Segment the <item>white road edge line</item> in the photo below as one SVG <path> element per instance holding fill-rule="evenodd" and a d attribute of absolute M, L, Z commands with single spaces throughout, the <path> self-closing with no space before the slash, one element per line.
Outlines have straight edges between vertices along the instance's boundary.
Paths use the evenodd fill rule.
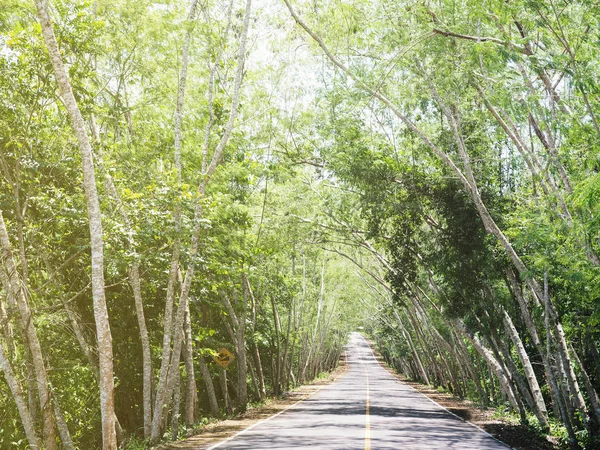
<path fill-rule="evenodd" d="M 493 439 L 508 448 L 512 450 L 518 450 L 514 448 L 503 442 L 480 427 L 464 419 L 433 400 L 424 394 L 415 389 L 411 386 L 405 383 L 402 383 L 420 395 L 424 397 L 429 401 L 438 407 L 444 410 L 451 415 L 457 418 L 461 421 L 475 428 Z M 360 334 L 361 337 L 365 342 L 369 348 L 375 359 L 381 367 L 385 370 L 385 367 L 379 362 L 375 356 L 371 347 L 364 337 Z"/>
<path fill-rule="evenodd" d="M 322 386 L 316 390 L 300 400 L 287 407 L 283 410 L 246 428 L 223 440 L 203 450 L 212 450 L 218 448 L 237 437 L 250 431 L 254 428 L 272 419 L 273 419 L 286 412 L 308 399 L 323 389 L 330 385 L 340 377 L 336 377 L 332 382 Z"/>

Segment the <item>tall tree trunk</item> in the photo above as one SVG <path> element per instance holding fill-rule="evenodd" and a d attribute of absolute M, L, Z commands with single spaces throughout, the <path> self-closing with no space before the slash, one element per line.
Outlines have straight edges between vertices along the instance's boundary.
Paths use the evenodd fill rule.
<path fill-rule="evenodd" d="M 569 436 L 570 446 L 573 448 L 579 448 L 577 438 L 571 420 L 573 414 L 566 411 L 566 409 L 569 404 L 569 399 L 564 397 L 554 378 L 550 381 L 554 384 L 553 388 L 563 399 L 559 403 L 559 407 L 561 411 L 562 418 Z M 546 341 L 546 356 L 549 366 L 550 364 L 551 348 L 552 336 L 551 338 L 550 315 L 550 302 L 548 290 L 547 271 L 544 278 L 544 293 L 545 317 Z"/>
<path fill-rule="evenodd" d="M 506 272 L 508 282 L 520 307 L 522 317 L 526 325 L 532 340 L 543 360 L 545 372 L 553 407 L 557 417 L 568 417 L 561 414 L 561 409 L 565 408 L 563 397 L 558 390 L 559 389 L 548 353 L 543 347 L 527 303 L 522 290 L 512 270 L 508 269 Z"/>
<path fill-rule="evenodd" d="M 170 273 L 169 277 L 163 321 L 163 338 L 161 359 L 161 363 L 158 380 L 156 387 L 151 430 L 151 441 L 157 441 L 161 432 L 160 427 L 162 420 L 162 410 L 164 407 L 164 401 L 166 393 L 166 387 L 171 357 L 171 339 L 173 332 L 173 313 L 175 293 L 175 287 L 177 278 L 179 254 L 180 249 L 178 237 L 176 238 L 171 259 Z"/>
<path fill-rule="evenodd" d="M 171 352 L 171 336 L 177 342 L 180 334 L 180 330 L 183 325 L 183 317 L 186 306 L 180 301 L 175 324 L 172 323 L 176 279 L 179 267 L 181 222 L 181 206 L 178 200 L 175 208 L 174 215 L 175 237 L 171 261 L 169 283 L 167 289 L 167 298 L 165 308 L 163 343 L 161 365 L 157 387 L 150 437 L 151 443 L 156 443 L 161 432 L 161 425 L 163 421 L 163 416 L 171 400 L 171 390 L 175 380 L 174 367 L 178 367 L 181 347 L 177 350 L 175 342 Z M 197 0 L 190 0 L 187 17 L 188 25 L 186 29 L 182 51 L 182 59 L 177 96 L 175 116 L 174 143 L 175 150 L 174 155 L 178 186 L 181 187 L 182 181 L 181 146 L 182 141 L 181 132 L 181 125 L 185 96 L 191 37 L 192 30 L 191 23 L 196 17 Z M 176 363 L 174 357 L 176 352 L 178 353 Z"/>
<path fill-rule="evenodd" d="M 252 382 L 252 386 L 254 390 L 255 395 L 252 397 L 255 399 L 259 397 L 259 388 L 258 381 L 255 368 L 254 367 L 253 359 L 251 358 L 247 360 L 247 366 L 250 377 Z"/>
<path fill-rule="evenodd" d="M 429 377 L 428 377 L 421 359 L 417 350 L 409 333 L 405 327 L 401 318 L 393 304 L 391 304 L 395 316 L 403 337 L 408 343 L 414 358 L 415 363 L 421 378 L 426 385 L 430 385 Z"/>
<path fill-rule="evenodd" d="M 42 32 L 60 90 L 62 99 L 66 108 L 80 148 L 81 156 L 91 242 L 92 266 L 92 291 L 98 346 L 100 377 L 100 398 L 102 425 L 103 446 L 104 450 L 114 450 L 117 446 L 117 440 L 115 427 L 113 361 L 112 340 L 105 297 L 104 284 L 104 269 L 103 236 L 100 208 L 95 179 L 95 173 L 91 147 L 83 118 L 77 104 L 62 60 L 49 15 L 47 0 L 36 0 L 39 21 L 42 28 Z"/>
<path fill-rule="evenodd" d="M 230 416 L 233 412 L 230 400 L 228 390 L 228 386 L 226 369 L 219 367 L 219 376 L 221 387 L 223 397 L 225 406 L 226 413 Z"/>
<path fill-rule="evenodd" d="M 246 329 L 247 305 L 247 291 L 244 290 L 243 296 L 242 310 L 238 319 L 237 340 L 238 366 L 238 404 L 241 409 L 245 410 L 248 402 L 247 385 L 247 370 L 245 337 Z"/>
<path fill-rule="evenodd" d="M 53 401 L 54 412 L 57 422 L 57 426 L 62 443 L 63 449 L 68 450 L 75 450 L 75 446 L 71 438 L 69 430 L 59 405 L 57 401 Z"/>
<path fill-rule="evenodd" d="M 143 373 L 143 403 L 144 425 L 144 436 L 146 439 L 150 438 L 151 432 L 151 424 L 152 412 L 151 408 L 152 380 L 152 368 L 150 342 L 145 317 L 142 298 L 138 256 L 137 254 L 130 271 L 130 282 L 134 295 L 134 299 L 142 349 Z"/>
<path fill-rule="evenodd" d="M 464 324 L 460 319 L 456 319 L 457 327 L 472 344 L 477 351 L 484 359 L 490 368 L 494 372 L 500 383 L 502 390 L 506 395 L 512 407 L 517 411 L 519 411 L 519 404 L 516 398 L 510 382 L 501 366 L 492 353 L 481 341 L 477 336 L 467 330 L 466 326 Z"/>
<path fill-rule="evenodd" d="M 22 208 L 21 203 L 20 166 L 19 159 L 16 158 L 17 167 L 15 172 L 15 176 L 9 181 L 12 185 L 15 202 L 15 206 L 14 210 L 15 214 L 20 265 L 21 271 L 20 275 L 25 287 L 28 280 L 28 261 L 25 248 L 24 227 L 24 212 L 26 208 Z M 25 357 L 28 376 L 27 375 L 28 385 L 27 389 L 28 399 L 28 404 L 31 415 L 36 423 L 38 416 L 38 411 L 36 395 L 37 391 L 35 371 L 29 349 L 26 346 L 25 353 Z"/>
<path fill-rule="evenodd" d="M 527 384 L 522 376 L 518 371 L 510 352 L 509 344 L 503 345 L 498 334 L 494 328 L 488 328 L 489 336 L 488 340 L 491 348 L 497 359 L 511 383 L 515 397 L 519 405 L 519 410 L 521 422 L 527 425 L 528 421 L 524 405 L 526 404 L 532 410 L 535 408 L 533 399 L 529 390 Z M 479 321 L 479 326 L 483 331 L 482 325 Z M 518 395 L 520 391 L 521 395 Z"/>
<path fill-rule="evenodd" d="M 181 375 L 181 370 L 178 368 L 175 373 L 174 395 L 172 416 L 171 431 L 171 439 L 174 441 L 178 439 L 179 421 L 181 407 L 180 409 L 181 391 L 180 387 Z"/>
<path fill-rule="evenodd" d="M 457 342 L 460 349 L 458 353 L 459 357 L 458 363 L 464 366 L 468 370 L 475 385 L 481 401 L 484 407 L 487 407 L 489 403 L 489 395 L 485 391 L 482 385 L 477 365 L 470 359 L 468 349 L 462 337 L 454 330 L 455 342 Z"/>
<path fill-rule="evenodd" d="M 94 141 L 98 144 L 97 159 L 97 164 L 104 179 L 105 188 L 110 197 L 116 202 L 118 210 L 126 227 L 129 236 L 129 244 L 130 250 L 134 253 L 132 263 L 129 272 L 129 283 L 133 291 L 135 308 L 139 331 L 142 350 L 143 384 L 143 405 L 144 427 L 144 438 L 149 439 L 151 432 L 152 408 L 152 368 L 150 342 L 145 318 L 141 287 L 140 270 L 140 257 L 133 238 L 134 231 L 134 227 L 117 190 L 110 172 L 105 169 L 103 155 L 100 143 L 100 138 L 94 117 L 93 115 L 90 120 Z M 117 436 L 119 441 L 119 430 L 117 430 Z M 117 429 L 121 427 L 117 424 Z"/>
<path fill-rule="evenodd" d="M 202 355 L 198 360 L 200 368 L 205 385 L 208 398 L 209 402 L 210 410 L 213 417 L 219 417 L 219 409 L 215 391 L 213 381 L 209 370 L 207 365 L 204 360 Z"/>
<path fill-rule="evenodd" d="M 176 331 L 182 328 L 183 322 L 195 269 L 194 260 L 199 248 L 203 211 L 202 204 L 199 199 L 204 197 L 207 183 L 219 164 L 226 145 L 231 134 L 237 114 L 237 109 L 239 105 L 240 91 L 244 70 L 247 34 L 249 26 L 251 6 L 251 0 L 247 0 L 243 27 L 240 39 L 240 48 L 238 58 L 238 65 L 235 77 L 231 108 L 228 121 L 222 136 L 215 150 L 209 166 L 203 154 L 203 165 L 202 178 L 198 190 L 199 194 L 195 210 L 189 254 L 189 263 L 186 270 L 182 287 L 175 319 L 174 327 Z M 160 432 L 159 427 L 164 409 L 167 409 L 171 401 L 174 383 L 174 377 L 173 372 L 179 364 L 183 334 L 178 332 L 173 336 L 173 349 L 171 355 L 169 375 L 161 393 L 160 384 L 158 389 L 157 396 L 162 395 L 160 404 L 161 408 L 157 410 L 155 406 L 155 415 L 153 419 L 153 424 L 151 441 L 156 442 Z M 192 0 L 189 17 L 194 17 L 197 0 Z"/>
<path fill-rule="evenodd" d="M 292 318 L 293 308 L 291 305 L 288 312 L 288 320 L 285 341 L 284 350 L 282 360 L 282 382 L 285 390 L 287 390 L 289 386 L 287 373 L 289 372 L 286 369 L 289 350 L 291 332 Z"/>
<path fill-rule="evenodd" d="M 596 427 L 600 426 L 600 400 L 590 378 L 574 348 L 570 346 L 571 353 L 575 361 L 579 367 L 582 379 L 590 402 L 591 407 L 591 414 L 595 422 Z"/>
<path fill-rule="evenodd" d="M 279 395 L 281 392 L 281 377 L 281 353 L 280 330 L 280 324 L 277 306 L 275 302 L 274 296 L 271 295 L 270 298 L 271 303 L 274 327 L 275 335 L 275 340 L 276 354 L 273 360 L 274 367 L 273 374 L 273 389 L 275 395 Z M 304 374 L 308 365 L 309 359 L 307 359 L 306 364 L 304 368 L 302 377 L 304 377 Z"/>
<path fill-rule="evenodd" d="M 184 357 L 186 370 L 186 407 L 185 411 L 186 417 L 186 425 L 191 426 L 195 423 L 196 419 L 197 401 L 197 392 L 195 372 L 194 370 L 193 345 L 191 323 L 190 311 L 188 303 L 184 325 L 185 337 Z"/>
<path fill-rule="evenodd" d="M 237 351 L 238 383 L 238 407 L 242 410 L 246 409 L 248 399 L 247 388 L 247 369 L 245 345 L 245 336 L 244 327 L 242 324 L 238 332 Z"/>
<path fill-rule="evenodd" d="M 258 386 L 258 391 L 259 399 L 263 402 L 266 398 L 266 390 L 263 371 L 261 359 L 258 346 L 254 341 L 251 346 L 253 352 L 252 355 L 254 364 L 256 371 Z"/>
<path fill-rule="evenodd" d="M 5 337 L 3 332 L 0 332 L 0 363 L 0 368 L 4 374 L 5 379 L 10 389 L 18 410 L 30 450 L 37 450 L 41 448 L 38 437 L 35 430 L 35 423 L 31 414 L 19 383 L 15 375 L 14 370 L 6 354 L 3 341 Z"/>
<path fill-rule="evenodd" d="M 420 323 L 417 319 L 412 308 L 406 308 L 405 314 L 414 331 L 417 341 L 417 343 L 420 342 L 420 346 L 427 362 L 427 365 L 435 378 L 436 378 L 436 384 L 441 386 L 443 377 L 438 366 L 436 357 L 432 353 L 431 345 L 428 342 L 422 330 Z M 409 334 L 410 330 L 408 330 Z"/>
<path fill-rule="evenodd" d="M 52 399 L 42 350 L 29 306 L 17 268 L 2 211 L 0 211 L 0 247 L 2 251 L 2 262 L 6 268 L 7 277 L 3 277 L 3 284 L 8 283 L 4 288 L 10 303 L 15 304 L 19 313 L 18 321 L 23 334 L 23 338 L 26 342 L 33 367 L 42 417 L 44 446 L 49 450 L 57 449 L 56 440 L 55 419 L 52 406 Z"/>
<path fill-rule="evenodd" d="M 322 264 L 321 279 L 321 284 L 320 291 L 317 308 L 317 314 L 314 327 L 307 358 L 306 358 L 300 379 L 300 383 L 303 383 L 305 380 L 305 376 L 306 370 L 311 362 L 312 362 L 313 354 L 315 350 L 316 338 L 319 328 L 320 317 L 321 315 L 324 297 L 325 281 L 325 261 L 324 259 Z"/>
<path fill-rule="evenodd" d="M 238 407 L 245 409 L 247 401 L 247 379 L 245 340 L 246 312 L 246 305 L 247 289 L 243 286 L 243 299 L 241 312 L 236 312 L 231 303 L 226 295 L 222 295 L 221 299 L 229 318 L 232 324 L 227 324 L 227 328 L 234 342 L 236 351 L 238 375 Z"/>
<path fill-rule="evenodd" d="M 540 387 L 538 382 L 529 357 L 526 352 L 522 341 L 509 315 L 506 310 L 502 309 L 503 315 L 503 319 L 507 333 L 515 346 L 516 351 L 522 364 L 525 375 L 534 400 L 534 411 L 544 430 L 548 430 L 549 426 L 547 410 L 541 391 Z"/>
<path fill-rule="evenodd" d="M 258 394 L 259 400 L 264 401 L 266 398 L 266 391 L 262 366 L 259 349 L 255 339 L 256 315 L 256 300 L 247 277 L 243 273 L 243 282 L 245 283 L 251 302 L 251 341 L 250 345 L 252 353 L 252 356 L 256 372 L 258 388 Z"/>

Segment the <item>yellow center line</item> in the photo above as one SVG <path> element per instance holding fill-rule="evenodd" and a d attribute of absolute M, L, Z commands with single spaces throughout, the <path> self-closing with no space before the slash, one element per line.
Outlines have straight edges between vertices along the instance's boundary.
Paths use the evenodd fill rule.
<path fill-rule="evenodd" d="M 365 413 L 366 417 L 365 430 L 365 450 L 371 450 L 370 437 L 370 411 L 369 388 L 369 384 L 368 369 L 365 363 L 366 386 L 366 408 Z"/>

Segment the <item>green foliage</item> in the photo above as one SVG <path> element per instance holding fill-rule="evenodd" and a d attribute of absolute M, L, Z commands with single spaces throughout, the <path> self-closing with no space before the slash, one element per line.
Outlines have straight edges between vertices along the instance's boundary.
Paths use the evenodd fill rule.
<path fill-rule="evenodd" d="M 508 275 L 513 269 L 504 247 L 488 233 L 471 194 L 453 171 L 390 109 L 365 92 L 362 85 L 317 59 L 288 16 L 267 1 L 253 17 L 252 41 L 236 125 L 219 166 L 202 194 L 203 149 L 207 143 L 209 161 L 229 118 L 240 28 L 241 3 L 234 1 L 231 22 L 226 16 L 227 2 L 207 2 L 193 24 L 186 20 L 187 1 L 52 1 L 55 32 L 94 150 L 104 229 L 106 292 L 115 353 L 116 411 L 128 435 L 128 449 L 148 448 L 139 438 L 142 422 L 142 357 L 135 307 L 128 279 L 132 263 L 139 261 L 155 379 L 162 350 L 162 330 L 172 248 L 180 241 L 182 273 L 190 261 L 189 247 L 195 226 L 201 231 L 190 304 L 195 357 L 207 363 L 221 403 L 223 397 L 212 358 L 219 347 L 234 348 L 227 326 L 232 314 L 223 307 L 223 296 L 246 322 L 246 347 L 260 351 L 268 391 L 278 393 L 329 369 L 323 358 L 340 351 L 349 332 L 363 325 L 377 342 L 384 357 L 402 372 L 421 378 L 415 355 L 420 355 L 436 387 L 483 402 L 502 403 L 496 384 L 473 347 L 456 331 L 456 318 L 488 345 L 510 341 L 502 322 L 502 310 L 511 316 L 542 382 L 542 355 L 529 336 Z M 466 175 L 471 168 L 483 203 L 527 268 L 517 276 L 517 284 L 548 275 L 549 292 L 567 336 L 599 390 L 598 347 L 600 340 L 600 272 L 593 256 L 600 253 L 600 140 L 599 119 L 598 6 L 589 2 L 477 1 L 422 3 L 324 0 L 298 9 L 336 56 L 364 83 L 385 97 Z M 31 304 L 54 391 L 77 446 L 96 449 L 101 443 L 97 381 L 64 309 L 63 300 L 71 306 L 86 342 L 96 342 L 90 291 L 89 232 L 79 153 L 56 85 L 33 5 L 19 0 L 0 0 L 0 206 Z M 185 30 L 192 30 L 186 98 L 183 110 L 181 183 L 174 165 L 174 115 Z M 22 426 L 6 385 L 0 386 L 0 447 L 25 446 Z M 22 385 L 26 388 L 26 344 L 18 332 L 5 342 Z M 293 378 L 271 364 L 286 350 Z M 480 379 L 477 383 L 452 351 L 459 347 Z M 545 340 L 543 309 L 531 306 L 532 318 Z M 212 104 L 207 103 L 210 65 L 217 67 Z M 447 112 L 455 118 L 468 158 L 462 155 Z M 303 361 L 305 345 L 315 341 L 315 365 Z M 598 436 L 577 429 L 577 438 L 590 448 Z M 202 380 L 198 380 L 201 412 L 209 411 Z M 506 355 L 522 370 L 513 345 L 508 343 Z M 566 429 L 552 416 L 553 433 L 565 437 Z M 249 381 L 251 403 L 261 395 Z M 541 386 L 546 401 L 550 399 L 547 385 Z M 205 136 L 212 108 L 213 125 Z M 193 220 L 199 206 L 203 217 Z M 174 223 L 180 211 L 181 229 Z"/>

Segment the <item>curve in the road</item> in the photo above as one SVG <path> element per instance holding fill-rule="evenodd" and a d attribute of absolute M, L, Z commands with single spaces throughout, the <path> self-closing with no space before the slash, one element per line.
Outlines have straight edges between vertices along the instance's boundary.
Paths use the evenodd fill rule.
<path fill-rule="evenodd" d="M 274 449 L 283 450 L 316 449 L 363 450 L 388 450 L 409 449 L 506 450 L 507 446 L 481 430 L 463 421 L 409 386 L 398 381 L 379 364 L 367 343 L 358 333 L 353 333 L 347 351 L 349 368 L 344 375 L 306 400 L 299 402 L 289 409 L 249 428 L 228 439 L 210 447 L 206 450 Z"/>

